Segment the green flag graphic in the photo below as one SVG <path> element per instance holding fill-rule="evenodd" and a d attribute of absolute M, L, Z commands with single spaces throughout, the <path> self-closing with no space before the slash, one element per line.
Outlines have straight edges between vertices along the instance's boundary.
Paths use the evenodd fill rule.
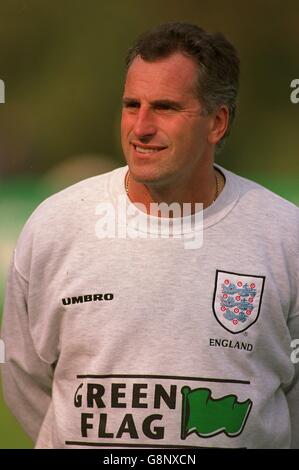
<path fill-rule="evenodd" d="M 230 437 L 238 436 L 242 431 L 244 427 L 252 406 L 252 401 L 249 399 L 243 402 L 238 402 L 237 395 L 227 395 L 217 399 L 213 399 L 211 395 L 211 390 L 206 388 L 200 388 L 192 390 L 186 386 L 180 390 L 183 396 L 182 409 L 182 415 L 181 438 L 184 439 L 190 434 L 194 432 L 201 437 L 210 437 L 223 432 Z"/>

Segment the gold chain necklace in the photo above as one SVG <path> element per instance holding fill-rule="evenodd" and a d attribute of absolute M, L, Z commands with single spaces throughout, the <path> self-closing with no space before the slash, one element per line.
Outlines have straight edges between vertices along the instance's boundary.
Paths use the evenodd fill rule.
<path fill-rule="evenodd" d="M 214 203 L 218 197 L 220 193 L 220 181 L 219 179 L 220 177 L 222 182 L 222 176 L 219 171 L 215 169 L 216 186 L 215 196 L 212 203 Z"/>
<path fill-rule="evenodd" d="M 129 197 L 129 181 L 130 175 L 129 170 L 126 174 L 125 179 L 125 187 L 126 193 Z"/>
<path fill-rule="evenodd" d="M 222 188 L 219 187 L 222 185 L 223 180 L 222 175 L 219 171 L 215 169 L 216 188 L 215 192 L 215 196 L 212 202 L 213 203 L 215 202 L 218 197 Z M 128 171 L 125 178 L 125 190 L 127 195 L 129 196 L 129 188 L 130 172 Z"/>

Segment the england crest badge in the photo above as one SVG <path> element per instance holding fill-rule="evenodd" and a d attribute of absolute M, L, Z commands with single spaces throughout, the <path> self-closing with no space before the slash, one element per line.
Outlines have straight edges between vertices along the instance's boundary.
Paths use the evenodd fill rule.
<path fill-rule="evenodd" d="M 255 275 L 234 273 L 220 270 L 216 270 L 215 285 L 213 300 L 213 311 L 217 321 L 228 331 L 234 334 L 243 332 L 255 323 L 258 319 L 261 307 L 265 280 L 265 276 L 259 276 Z"/>

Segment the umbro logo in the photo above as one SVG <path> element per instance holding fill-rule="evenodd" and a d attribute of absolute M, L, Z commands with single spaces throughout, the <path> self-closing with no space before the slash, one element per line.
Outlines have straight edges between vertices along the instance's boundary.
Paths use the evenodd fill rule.
<path fill-rule="evenodd" d="M 82 295 L 75 297 L 67 297 L 62 299 L 62 304 L 64 305 L 68 305 L 81 303 L 88 302 L 105 301 L 109 301 L 113 300 L 114 296 L 113 293 L 102 293 L 98 294 L 92 294 Z"/>

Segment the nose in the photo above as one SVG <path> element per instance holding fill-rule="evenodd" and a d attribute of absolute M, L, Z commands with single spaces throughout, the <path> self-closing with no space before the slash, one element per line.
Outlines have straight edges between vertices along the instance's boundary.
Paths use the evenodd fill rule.
<path fill-rule="evenodd" d="M 134 132 L 136 137 L 140 139 L 144 139 L 148 138 L 152 136 L 156 133 L 157 129 L 155 121 L 155 118 L 151 109 L 147 108 L 141 106 L 138 110 L 134 127 Z"/>

